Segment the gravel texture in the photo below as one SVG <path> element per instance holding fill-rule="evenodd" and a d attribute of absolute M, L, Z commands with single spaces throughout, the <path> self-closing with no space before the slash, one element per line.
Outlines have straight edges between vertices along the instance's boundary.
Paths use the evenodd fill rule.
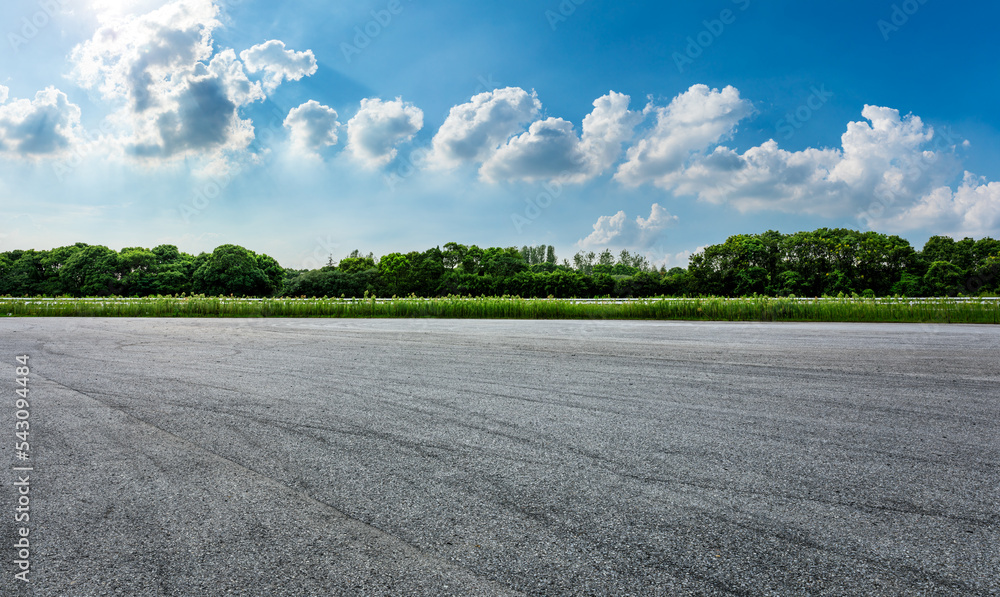
<path fill-rule="evenodd" d="M 7 371 L 0 414 L 0 487 L 1 595 L 998 595 L 1000 590 L 1000 326 L 429 320 L 3 319 L 0 323 L 0 371 Z M 14 476 L 15 357 L 30 355 L 32 583 L 14 581 Z"/>

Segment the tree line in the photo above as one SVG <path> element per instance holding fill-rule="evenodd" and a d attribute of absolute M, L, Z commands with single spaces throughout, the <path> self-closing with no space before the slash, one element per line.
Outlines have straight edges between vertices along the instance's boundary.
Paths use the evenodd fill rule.
<path fill-rule="evenodd" d="M 1000 294 L 1000 241 L 989 238 L 956 240 L 945 236 L 933 236 L 919 252 L 903 238 L 872 232 L 824 228 L 810 232 L 736 235 L 693 256 L 687 268 L 654 268 L 645 256 L 627 251 L 579 252 L 570 259 L 559 260 L 552 245 L 483 248 L 452 242 L 420 252 L 392 253 L 378 258 L 355 251 L 336 263 L 331 255 L 328 265 L 312 270 L 285 269 L 273 258 L 236 245 L 222 245 L 210 253 L 188 254 L 169 244 L 150 249 L 135 247 L 115 251 L 104 246 L 79 243 L 46 251 L 18 250 L 0 253 L 0 296 L 144 296 L 193 294 L 260 297 L 467 296 L 575 297 L 726 296 L 770 295 L 779 296 L 865 295 L 938 296 Z"/>
<path fill-rule="evenodd" d="M 190 294 L 250 296 L 274 296 L 282 293 L 286 272 L 274 258 L 234 245 L 222 245 L 210 253 L 202 253 L 196 256 L 182 252 L 174 245 L 161 245 L 151 249 L 135 247 L 115 251 L 105 246 L 78 243 L 46 251 L 18 250 L 0 253 L 0 296 L 65 296 L 84 297 L 123 296 L 134 297 Z"/>

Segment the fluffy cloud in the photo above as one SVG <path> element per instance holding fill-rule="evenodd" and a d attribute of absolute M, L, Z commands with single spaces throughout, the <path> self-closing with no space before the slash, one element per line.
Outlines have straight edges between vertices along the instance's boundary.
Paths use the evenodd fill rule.
<path fill-rule="evenodd" d="M 0 104 L 6 103 L 8 96 L 9 92 L 9 88 L 8 88 L 0 84 Z"/>
<path fill-rule="evenodd" d="M 578 243 L 583 247 L 607 247 L 614 246 L 625 247 L 648 248 L 657 242 L 663 230 L 675 224 L 678 218 L 673 216 L 658 204 L 654 203 L 651 208 L 651 213 L 648 218 L 636 217 L 633 221 L 628 218 L 623 210 L 612 216 L 601 216 L 593 227 L 593 232 Z"/>
<path fill-rule="evenodd" d="M 219 26 L 217 7 L 209 0 L 178 0 L 149 13 L 139 16 L 126 16 L 108 21 L 99 28 L 91 39 L 76 47 L 72 54 L 75 78 L 85 87 L 99 90 L 105 98 L 116 100 L 128 100 L 135 111 L 141 113 L 157 106 L 160 93 L 174 75 L 184 75 L 196 62 L 208 60 L 212 55 L 212 31 Z"/>
<path fill-rule="evenodd" d="M 0 89 L 0 96 L 4 101 L 0 107 L 0 152 L 20 157 L 37 157 L 54 155 L 66 150 L 77 140 L 79 133 L 81 112 L 78 106 L 71 104 L 64 93 L 53 87 L 37 92 L 33 100 L 21 99 L 6 103 L 7 95 L 7 87 Z"/>
<path fill-rule="evenodd" d="M 1000 228 L 1000 182 L 989 182 L 966 171 L 962 182 L 956 191 L 948 187 L 940 187 L 933 190 L 914 204 L 894 216 L 879 219 L 881 226 L 892 231 L 904 231 L 916 228 L 932 229 L 939 233 L 946 233 L 956 237 L 969 235 L 974 236 L 995 235 Z"/>
<path fill-rule="evenodd" d="M 239 108 L 264 97 L 258 86 L 248 81 L 232 50 L 226 50 L 214 57 L 208 65 L 198 63 L 177 83 L 171 82 L 170 89 L 158 96 L 163 107 L 151 111 L 150 117 L 138 120 L 135 127 L 135 140 L 127 146 L 133 155 L 156 158 L 206 153 L 215 150 L 243 150 L 255 139 L 251 120 L 239 118 Z"/>
<path fill-rule="evenodd" d="M 212 34 L 219 25 L 219 7 L 211 0 L 174 0 L 153 11 L 137 16 L 106 17 L 93 37 L 75 48 L 72 55 L 74 77 L 81 86 L 98 91 L 103 97 L 120 107 L 109 119 L 115 124 L 118 145 L 132 156 L 155 160 L 196 157 L 218 164 L 222 156 L 247 149 L 255 137 L 252 121 L 241 117 L 241 108 L 266 97 L 261 83 L 249 81 L 243 64 L 232 49 L 214 49 Z M 274 40 L 243 53 L 252 61 L 256 70 L 263 70 L 268 91 L 286 78 L 301 78 L 313 67 L 311 54 L 286 51 L 281 43 Z"/>
<path fill-rule="evenodd" d="M 337 112 L 329 107 L 321 104 L 314 100 L 310 100 L 296 108 L 291 109 L 283 124 L 290 132 L 290 136 L 293 146 L 307 153 L 313 153 L 330 146 L 335 145 L 338 141 L 338 129 L 340 125 Z"/>
<path fill-rule="evenodd" d="M 492 182 L 511 179 L 536 180 L 541 179 L 566 180 L 575 178 L 586 168 L 585 157 L 580 148 L 580 142 L 571 123 L 560 118 L 550 118 L 532 123 L 527 132 L 511 139 L 485 162 L 481 170 L 482 179 Z"/>
<path fill-rule="evenodd" d="M 642 113 L 629 111 L 630 96 L 612 91 L 594 102 L 594 110 L 584 118 L 582 126 L 583 132 L 581 143 L 584 154 L 587 156 L 590 172 L 599 175 L 612 166 L 618 159 L 622 150 L 622 144 L 631 140 L 634 133 L 634 128 L 642 121 Z"/>
<path fill-rule="evenodd" d="M 266 76 L 263 81 L 265 91 L 269 93 L 274 91 L 284 80 L 297 81 L 316 72 L 318 68 L 316 58 L 311 50 L 300 52 L 286 49 L 285 44 L 278 40 L 271 40 L 239 53 L 249 73 L 264 72 Z"/>
<path fill-rule="evenodd" d="M 436 168 L 454 168 L 467 163 L 483 162 L 513 135 L 523 130 L 524 126 L 536 118 L 542 107 L 535 93 L 528 93 L 521 88 L 509 87 L 475 95 L 469 102 L 453 107 L 433 140 L 433 146 L 428 158 L 429 166 Z"/>
<path fill-rule="evenodd" d="M 837 150 L 808 149 L 800 152 L 788 152 L 780 149 L 775 141 L 771 140 L 762 145 L 750 149 L 742 155 L 726 147 L 718 147 L 710 154 L 679 171 L 658 179 L 657 184 L 677 195 L 695 196 L 704 201 L 717 204 L 730 203 L 743 212 L 756 211 L 768 209 L 793 212 L 817 213 L 831 215 L 846 187 L 842 182 L 834 182 L 829 176 L 842 157 Z"/>
<path fill-rule="evenodd" d="M 559 118 L 551 118 L 533 123 L 527 132 L 512 138 L 486 161 L 481 170 L 482 177 L 489 181 L 516 179 L 527 180 L 551 180 L 561 182 L 582 182 L 601 174 L 616 162 L 621 152 L 622 143 L 630 139 L 642 115 L 628 110 L 630 99 L 627 95 L 612 92 L 595 101 L 593 111 L 584 119 L 582 139 L 577 136 L 571 123 Z"/>
<path fill-rule="evenodd" d="M 841 217 L 856 214 L 872 201 L 877 199 L 883 207 L 871 221 L 879 223 L 898 214 L 941 185 L 955 173 L 955 164 L 951 154 L 952 146 L 936 141 L 934 131 L 915 116 L 901 116 L 897 110 L 866 105 L 861 114 L 870 122 L 851 122 L 842 138 L 842 147 L 838 149 L 808 149 L 796 152 L 782 151 L 772 139 L 741 154 L 724 146 L 675 172 L 657 179 L 656 184 L 678 195 L 690 195 L 711 203 L 728 203 L 742 211 L 773 210 Z"/>
<path fill-rule="evenodd" d="M 397 155 L 397 145 L 411 139 L 423 126 L 423 112 L 411 104 L 398 99 L 385 102 L 375 98 L 362 100 L 359 112 L 348 122 L 347 129 L 348 139 L 347 150 L 368 169 L 380 168 L 392 161 Z"/>
<path fill-rule="evenodd" d="M 682 168 L 693 155 L 706 150 L 734 132 L 739 121 L 752 113 L 751 103 L 740 98 L 739 91 L 730 85 L 720 91 L 704 85 L 694 85 L 687 91 L 679 95 L 666 107 L 646 109 L 656 113 L 657 121 L 654 128 L 628 150 L 625 163 L 620 166 L 614 178 L 627 185 L 636 185 L 648 182 L 661 183 L 664 178 Z"/>

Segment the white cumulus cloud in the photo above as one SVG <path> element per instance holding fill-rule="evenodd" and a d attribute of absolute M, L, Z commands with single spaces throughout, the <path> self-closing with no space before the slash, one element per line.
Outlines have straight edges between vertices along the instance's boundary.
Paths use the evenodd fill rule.
<path fill-rule="evenodd" d="M 966 171 L 961 185 L 954 190 L 949 187 L 940 187 L 933 190 L 918 201 L 892 217 L 887 217 L 880 220 L 880 225 L 891 231 L 904 231 L 916 228 L 931 229 L 938 233 L 950 234 L 955 237 L 970 236 L 994 236 L 1000 229 L 1000 182 L 989 182 Z"/>
<path fill-rule="evenodd" d="M 239 53 L 249 73 L 265 72 L 265 77 L 263 81 L 265 91 L 272 92 L 281 84 L 283 80 L 298 81 L 304 77 L 313 75 L 318 69 L 316 58 L 311 50 L 299 52 L 287 49 L 283 41 L 277 40 L 271 40 Z"/>
<path fill-rule="evenodd" d="M 178 75 L 183 76 L 196 62 L 209 60 L 213 54 L 212 31 L 219 26 L 217 7 L 209 0 L 177 0 L 149 13 L 137 16 L 129 15 L 107 21 L 95 33 L 91 39 L 74 48 L 72 55 L 75 78 L 84 87 L 99 90 L 106 99 L 127 100 L 135 111 L 140 113 L 158 106 L 158 98 L 166 80 Z"/>
<path fill-rule="evenodd" d="M 74 48 L 71 57 L 74 66 L 73 77 L 82 87 L 96 91 L 118 108 L 108 120 L 114 125 L 114 142 L 128 155 L 156 162 L 193 157 L 217 164 L 226 160 L 225 156 L 246 150 L 255 138 L 253 123 L 241 113 L 244 107 L 266 97 L 261 83 L 249 80 L 243 63 L 232 49 L 214 47 L 213 31 L 220 26 L 218 5 L 211 0 L 173 0 L 150 12 L 139 14 L 106 15 L 92 38 Z M 264 81 L 269 91 L 284 79 L 300 78 L 314 68 L 312 54 L 286 51 L 282 43 L 272 40 L 245 53 L 256 69 L 265 72 Z"/>
<path fill-rule="evenodd" d="M 69 101 L 65 93 L 53 87 L 49 87 L 44 90 L 37 92 L 33 100 L 19 99 L 0 105 L 0 152 L 17 157 L 38 157 L 55 155 L 63 152 L 79 139 L 81 111 L 79 107 Z M 1 95 L 6 103 L 7 88 L 3 88 Z"/>
<path fill-rule="evenodd" d="M 594 110 L 584 118 L 582 126 L 583 133 L 581 141 L 583 151 L 588 157 L 590 172 L 597 175 L 601 174 L 617 162 L 622 150 L 622 145 L 632 139 L 635 127 L 642 121 L 642 113 L 629 111 L 630 96 L 612 91 L 594 101 Z"/>
<path fill-rule="evenodd" d="M 841 148 L 823 149 L 809 148 L 794 153 L 780 149 L 775 141 L 770 140 L 741 154 L 727 147 L 719 147 L 680 170 L 658 179 L 655 183 L 677 195 L 690 195 L 711 203 L 728 203 L 742 211 L 772 210 L 840 217 L 856 214 L 874 201 L 880 201 L 881 209 L 869 219 L 877 224 L 897 216 L 954 175 L 956 168 L 952 153 L 953 146 L 936 143 L 934 131 L 915 116 L 901 116 L 897 110 L 874 106 L 865 106 L 861 115 L 868 120 L 849 123 L 843 136 Z"/>
<path fill-rule="evenodd" d="M 467 163 L 482 163 L 512 136 L 523 130 L 524 126 L 536 118 L 541 109 L 541 104 L 534 92 L 530 93 L 516 86 L 477 94 L 469 102 L 453 107 L 434 138 L 428 162 L 431 167 L 444 169 L 457 167 Z"/>
<path fill-rule="evenodd" d="M 9 88 L 2 85 L 0 85 L 0 104 L 6 103 L 8 96 L 9 92 Z"/>
<path fill-rule="evenodd" d="M 335 145 L 338 141 L 338 130 L 340 126 L 337 111 L 314 100 L 309 101 L 290 111 L 283 124 L 289 131 L 293 146 L 308 153 L 313 153 L 330 146 Z"/>
<path fill-rule="evenodd" d="M 494 182 L 502 180 L 549 180 L 561 182 L 583 182 L 601 174 L 616 162 L 621 153 L 622 143 L 630 139 L 642 115 L 628 110 L 630 99 L 627 95 L 611 92 L 594 101 L 594 110 L 584 119 L 582 137 L 577 136 L 571 123 L 560 118 L 550 118 L 532 123 L 527 132 L 512 138 L 486 161 L 481 170 L 482 178 Z"/>
<path fill-rule="evenodd" d="M 513 179 L 534 180 L 545 179 L 562 180 L 573 179 L 586 169 L 585 156 L 582 151 L 572 123 L 560 118 L 550 118 L 530 124 L 528 131 L 511 139 L 487 160 L 480 172 L 484 179 L 493 182 Z"/>
<path fill-rule="evenodd" d="M 679 220 L 656 202 L 651 207 L 651 212 L 648 218 L 638 216 L 634 219 L 629 219 L 624 211 L 620 211 L 611 216 L 600 216 L 593 228 L 593 233 L 578 242 L 581 247 L 607 247 L 614 246 L 647 249 L 656 243 L 665 229 L 675 224 Z"/>
<path fill-rule="evenodd" d="M 347 150 L 366 168 L 373 169 L 381 167 L 392 161 L 397 155 L 397 145 L 410 140 L 423 128 L 423 111 L 400 98 L 390 101 L 383 101 L 377 98 L 362 99 L 360 111 L 347 123 L 347 133 L 348 137 Z"/>
<path fill-rule="evenodd" d="M 657 182 L 682 168 L 693 155 L 703 152 L 723 139 L 733 134 L 739 121 L 752 113 L 752 104 L 741 98 L 738 90 L 729 85 L 720 91 L 698 84 L 674 98 L 668 106 L 646 109 L 655 112 L 657 119 L 656 126 L 628 150 L 625 163 L 620 166 L 615 176 L 617 180 L 628 185 L 636 185 L 648 182 Z"/>

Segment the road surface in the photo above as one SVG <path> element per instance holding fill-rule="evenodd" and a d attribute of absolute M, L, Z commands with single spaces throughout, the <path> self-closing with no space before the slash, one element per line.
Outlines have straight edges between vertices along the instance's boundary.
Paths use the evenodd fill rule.
<path fill-rule="evenodd" d="M 976 326 L 553 321 L 117 319 L 9 319 L 0 320 L 0 363 L 6 395 L 0 408 L 0 486 L 1 595 L 997 595 L 1000 589 L 1000 327 Z M 29 355 L 30 459 L 15 459 L 17 355 Z M 14 579 L 20 528 L 30 529 L 30 584 Z M 30 487 L 30 522 L 14 522 L 19 490 Z M 21 485 L 13 466 L 33 468 Z"/>

